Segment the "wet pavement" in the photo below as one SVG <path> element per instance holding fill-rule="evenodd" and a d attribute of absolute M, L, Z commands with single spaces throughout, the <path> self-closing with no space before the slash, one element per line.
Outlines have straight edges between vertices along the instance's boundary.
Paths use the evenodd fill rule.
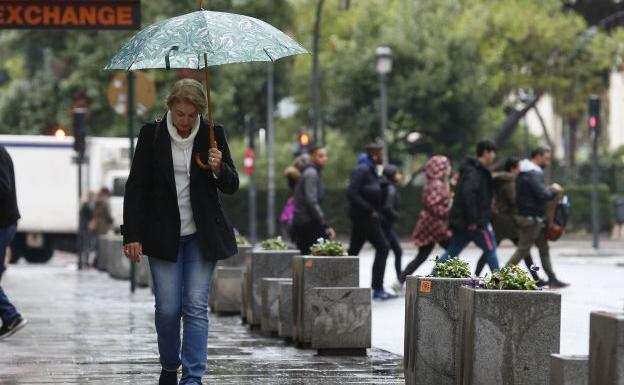
<path fill-rule="evenodd" d="M 47 265 L 29 265 L 22 263 L 10 267 L 3 279 L 2 286 L 30 323 L 26 328 L 0 343 L 0 384 L 156 384 L 160 370 L 153 319 L 153 298 L 147 289 L 139 289 L 133 296 L 129 292 L 128 282 L 110 279 L 107 274 L 91 270 L 77 272 L 71 255 L 59 254 Z M 238 317 L 210 315 L 208 371 L 204 379 L 205 384 L 403 384 L 402 357 L 379 349 L 370 349 L 367 357 L 319 357 L 314 350 L 300 350 L 278 338 L 267 338 L 241 324 Z"/>

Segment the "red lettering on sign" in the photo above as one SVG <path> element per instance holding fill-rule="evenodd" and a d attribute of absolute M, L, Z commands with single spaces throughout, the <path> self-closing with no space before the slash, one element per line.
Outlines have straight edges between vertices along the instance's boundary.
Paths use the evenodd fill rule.
<path fill-rule="evenodd" d="M 128 26 L 132 25 L 133 20 L 132 19 L 132 8 L 128 6 L 119 6 L 117 9 L 117 24 L 120 25 Z"/>
<path fill-rule="evenodd" d="M 25 10 L 24 11 L 24 18 L 27 24 L 35 25 L 40 23 L 42 18 L 41 15 L 41 10 L 39 7 L 33 6 L 27 6 Z"/>
<path fill-rule="evenodd" d="M 105 25 L 113 25 L 115 22 L 115 12 L 113 8 L 111 7 L 103 7 L 98 10 L 98 20 L 100 24 Z"/>
<path fill-rule="evenodd" d="M 23 21 L 21 17 L 21 11 L 23 7 L 21 6 L 9 6 L 8 8 L 9 12 L 9 16 L 7 20 L 8 25 L 9 24 L 13 24 L 22 25 Z"/>
<path fill-rule="evenodd" d="M 45 6 L 43 9 L 43 23 L 46 24 L 53 24 L 55 25 L 60 23 L 61 15 L 60 8 L 57 6 Z"/>
<path fill-rule="evenodd" d="M 95 25 L 97 22 L 97 15 L 96 8 L 92 6 L 86 7 L 87 6 L 83 6 L 79 8 L 79 16 L 80 24 L 83 25 Z"/>
<path fill-rule="evenodd" d="M 78 18 L 75 11 L 73 7 L 66 7 L 64 11 L 62 21 L 61 19 L 61 24 L 67 25 L 69 24 L 73 25 L 77 25 L 78 23 Z"/>

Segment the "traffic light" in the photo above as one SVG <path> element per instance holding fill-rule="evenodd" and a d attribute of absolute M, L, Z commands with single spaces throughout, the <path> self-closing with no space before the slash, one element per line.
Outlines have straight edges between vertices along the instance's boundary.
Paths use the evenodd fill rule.
<path fill-rule="evenodd" d="M 588 106 L 588 124 L 591 131 L 599 132 L 600 128 L 600 115 L 601 101 L 599 97 L 593 94 L 589 99 Z"/>
<path fill-rule="evenodd" d="M 72 110 L 73 126 L 74 142 L 73 149 L 77 152 L 79 157 L 84 157 L 85 152 L 86 148 L 86 120 L 87 112 L 86 108 L 77 107 Z"/>
<path fill-rule="evenodd" d="M 298 142 L 298 150 L 299 152 L 303 152 L 310 148 L 312 144 L 311 135 L 307 132 L 304 131 L 299 133 Z"/>

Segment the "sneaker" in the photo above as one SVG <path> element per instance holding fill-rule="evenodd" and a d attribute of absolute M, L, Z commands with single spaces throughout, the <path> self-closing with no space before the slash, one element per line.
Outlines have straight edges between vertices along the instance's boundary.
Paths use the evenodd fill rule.
<path fill-rule="evenodd" d="M 393 284 L 392 284 L 391 288 L 394 293 L 399 296 L 403 294 L 404 294 L 404 284 L 401 283 L 397 281 Z"/>
<path fill-rule="evenodd" d="M 177 371 L 168 371 L 162 368 L 159 380 L 159 385 L 178 385 L 177 376 Z"/>
<path fill-rule="evenodd" d="M 543 287 L 548 285 L 548 282 L 542 279 L 539 279 L 536 284 L 537 287 Z"/>
<path fill-rule="evenodd" d="M 14 334 L 18 331 L 27 325 L 28 321 L 18 314 L 14 319 L 3 324 L 0 330 L 0 341 Z"/>
<path fill-rule="evenodd" d="M 570 284 L 568 283 L 563 282 L 555 278 L 556 279 L 553 279 L 548 282 L 549 288 L 554 289 L 564 288 L 570 286 Z"/>
<path fill-rule="evenodd" d="M 398 296 L 387 292 L 383 289 L 378 289 L 373 291 L 373 299 L 376 300 L 386 300 L 398 298 Z"/>

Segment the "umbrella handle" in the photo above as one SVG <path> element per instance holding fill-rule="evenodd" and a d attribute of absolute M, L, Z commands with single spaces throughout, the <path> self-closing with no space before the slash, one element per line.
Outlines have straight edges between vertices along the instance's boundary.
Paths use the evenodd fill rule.
<path fill-rule="evenodd" d="M 210 148 L 217 148 L 217 144 L 215 138 L 213 113 L 211 104 L 210 83 L 208 68 L 208 64 L 207 53 L 204 53 L 204 66 L 205 81 L 209 120 L 209 132 Z M 202 162 L 200 153 L 195 153 L 195 160 L 199 168 L 206 171 L 212 169 L 209 165 Z M 203 0 L 199 2 L 203 4 Z"/>

